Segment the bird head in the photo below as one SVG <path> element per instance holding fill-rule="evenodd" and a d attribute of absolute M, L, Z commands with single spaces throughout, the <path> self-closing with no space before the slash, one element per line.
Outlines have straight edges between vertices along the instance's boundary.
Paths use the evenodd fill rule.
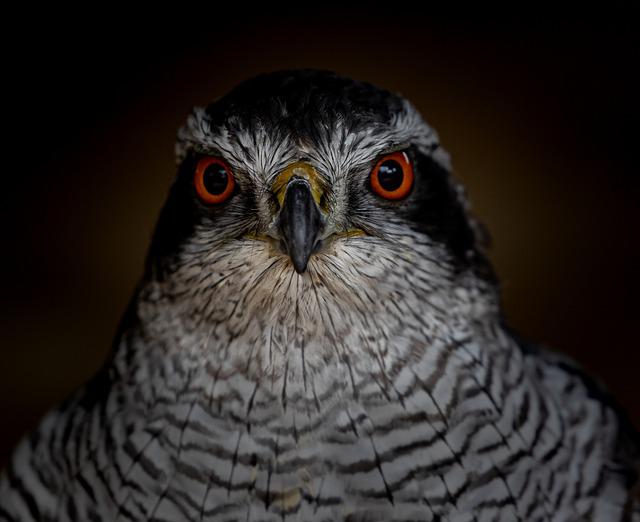
<path fill-rule="evenodd" d="M 180 313 L 198 321 L 225 325 L 231 339 L 248 329 L 250 323 L 289 325 L 305 323 L 307 330 L 317 331 L 319 324 L 333 323 L 333 335 L 339 335 L 339 318 L 375 322 L 378 315 L 389 315 L 388 307 L 423 309 L 407 303 L 452 294 L 462 281 L 490 279 L 476 224 L 469 216 L 463 192 L 451 176 L 448 155 L 439 144 L 438 137 L 406 99 L 388 91 L 327 72 L 306 70 L 271 73 L 246 81 L 207 108 L 195 110 L 179 133 L 177 148 L 178 173 L 157 226 L 148 260 L 147 277 L 171 303 L 181 303 Z"/>

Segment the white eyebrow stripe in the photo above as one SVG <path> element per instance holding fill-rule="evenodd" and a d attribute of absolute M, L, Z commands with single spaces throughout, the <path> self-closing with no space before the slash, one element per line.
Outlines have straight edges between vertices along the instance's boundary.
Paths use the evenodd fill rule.
<path fill-rule="evenodd" d="M 296 160 L 297 148 L 293 141 L 280 133 L 273 134 L 268 132 L 262 125 L 238 132 L 230 131 L 230 125 L 213 127 L 204 109 L 197 107 L 189 117 L 186 124 L 178 131 L 178 140 L 176 146 L 176 159 L 178 163 L 182 162 L 190 150 L 206 153 L 216 153 L 221 155 L 233 168 L 244 172 L 258 183 L 262 184 L 269 178 L 285 168 L 290 163 Z"/>
<path fill-rule="evenodd" d="M 179 131 L 176 147 L 176 160 L 182 162 L 190 150 L 221 154 L 234 168 L 245 172 L 259 185 L 267 184 L 289 164 L 304 156 L 332 183 L 336 183 L 353 171 L 371 164 L 380 154 L 412 145 L 417 147 L 420 151 L 431 156 L 449 170 L 450 166 L 448 154 L 439 146 L 438 136 L 432 128 L 426 124 L 418 112 L 408 101 L 404 100 L 402 110 L 393 115 L 390 123 L 373 125 L 365 129 L 352 129 L 345 122 L 344 118 L 336 118 L 333 129 L 324 127 L 314 134 L 316 141 L 312 144 L 294 142 L 293 137 L 284 135 L 282 130 L 276 127 L 273 132 L 268 132 L 261 123 L 247 130 L 232 132 L 229 127 L 240 127 L 233 119 L 226 126 L 213 127 L 205 110 L 201 108 L 196 108 Z"/>

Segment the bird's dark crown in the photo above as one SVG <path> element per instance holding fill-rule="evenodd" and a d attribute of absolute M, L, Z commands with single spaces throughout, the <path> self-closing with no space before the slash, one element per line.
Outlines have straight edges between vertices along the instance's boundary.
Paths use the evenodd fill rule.
<path fill-rule="evenodd" d="M 338 118 L 345 120 L 349 128 L 356 129 L 366 125 L 386 122 L 397 112 L 401 110 L 403 102 L 399 96 L 370 84 L 343 77 L 329 71 L 305 69 L 293 71 L 281 71 L 260 75 L 243 82 L 222 98 L 208 106 L 206 110 L 213 125 L 232 122 L 244 128 L 257 124 L 286 126 L 288 131 L 301 137 L 318 127 L 318 122 L 330 123 Z"/>

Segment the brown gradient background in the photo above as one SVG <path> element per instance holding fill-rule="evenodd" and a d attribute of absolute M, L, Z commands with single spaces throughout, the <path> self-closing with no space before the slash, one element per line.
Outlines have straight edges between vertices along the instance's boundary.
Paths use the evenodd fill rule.
<path fill-rule="evenodd" d="M 608 15 L 543 22 L 517 16 L 507 21 L 457 20 L 409 13 L 317 15 L 310 10 L 296 17 L 276 16 L 246 18 L 246 14 L 169 13 L 161 20 L 144 17 L 118 24 L 97 14 L 80 23 L 7 19 L 6 24 L 18 26 L 19 39 L 4 42 L 4 85 L 10 89 L 2 102 L 4 137 L 3 276 L 0 333 L 0 467 L 19 438 L 46 411 L 92 375 L 106 357 L 116 325 L 139 276 L 152 229 L 175 170 L 173 155 L 174 134 L 192 107 L 219 97 L 241 80 L 263 71 L 301 67 L 326 68 L 403 93 L 419 108 L 452 155 L 455 171 L 468 189 L 476 213 L 488 226 L 494 239 L 491 255 L 502 281 L 505 311 L 510 323 L 525 336 L 568 353 L 605 382 L 634 420 L 640 426 L 638 315 L 639 208 L 638 157 L 639 120 L 637 71 L 640 59 L 635 17 L 621 9 L 608 9 Z"/>

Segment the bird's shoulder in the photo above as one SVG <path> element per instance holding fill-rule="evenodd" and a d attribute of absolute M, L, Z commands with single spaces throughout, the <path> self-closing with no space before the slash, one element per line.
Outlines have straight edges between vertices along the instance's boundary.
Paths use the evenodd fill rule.
<path fill-rule="evenodd" d="M 610 434 L 611 445 L 608 458 L 610 465 L 624 476 L 627 484 L 630 489 L 636 484 L 640 475 L 640 433 L 631 421 L 627 413 L 601 380 L 581 366 L 577 361 L 566 355 L 542 346 L 517 338 L 518 344 L 524 356 L 526 365 L 530 370 L 536 384 L 544 388 L 546 392 L 555 397 L 559 410 L 564 414 L 571 424 L 576 424 L 580 429 L 579 419 L 583 418 L 585 405 L 592 406 L 591 411 L 597 411 L 602 423 L 601 429 Z"/>

